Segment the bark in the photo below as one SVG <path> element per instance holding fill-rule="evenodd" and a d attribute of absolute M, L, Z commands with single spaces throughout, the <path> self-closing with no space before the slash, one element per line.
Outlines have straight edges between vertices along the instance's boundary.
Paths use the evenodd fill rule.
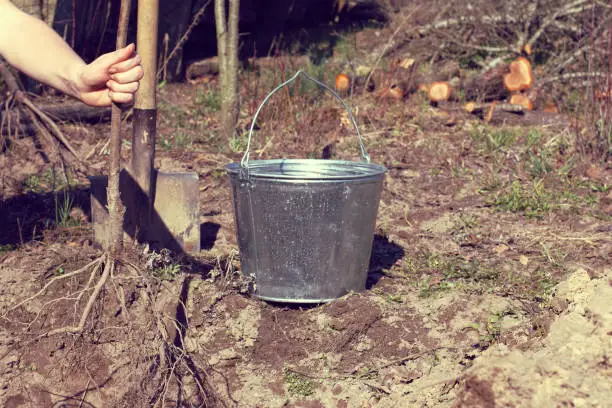
<path fill-rule="evenodd" d="M 239 14 L 240 0 L 229 0 L 229 15 L 225 6 L 225 0 L 215 0 L 215 16 L 219 65 L 220 82 L 221 104 L 221 120 L 224 137 L 229 140 L 234 135 L 238 114 L 237 81 L 238 59 L 238 36 Z"/>
<path fill-rule="evenodd" d="M 121 167 L 121 146 L 122 142 L 121 133 L 121 109 L 118 105 L 113 103 L 111 110 L 111 133 L 110 154 L 107 197 L 110 227 L 110 251 L 113 256 L 117 255 L 123 248 L 123 223 L 125 212 L 125 208 L 121 200 L 119 187 L 119 183 Z M 128 20 L 130 12 L 131 0 L 122 0 L 119 18 L 117 40 L 116 45 L 117 49 L 122 48 L 126 45 Z"/>
<path fill-rule="evenodd" d="M 496 111 L 500 111 L 512 113 L 517 114 L 525 114 L 525 109 L 520 105 L 505 103 L 468 103 L 465 108 L 468 113 L 477 114 L 481 114 L 490 110 L 491 109 L 495 109 Z"/>
<path fill-rule="evenodd" d="M 509 67 L 506 64 L 492 69 L 481 75 L 478 75 L 467 79 L 460 88 L 463 89 L 465 99 L 473 101 L 487 101 L 502 100 L 507 98 L 509 94 L 504 85 L 503 76 Z"/>

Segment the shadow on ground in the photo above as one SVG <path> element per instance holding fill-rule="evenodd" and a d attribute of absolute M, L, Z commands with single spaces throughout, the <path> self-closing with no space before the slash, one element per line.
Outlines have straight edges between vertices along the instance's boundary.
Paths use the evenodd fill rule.
<path fill-rule="evenodd" d="M 384 236 L 377 234 L 374 237 L 366 286 L 367 289 L 371 289 L 380 279 L 384 274 L 384 270 L 389 269 L 399 260 L 403 258 L 405 253 L 404 249 L 400 246 L 394 243 Z"/>

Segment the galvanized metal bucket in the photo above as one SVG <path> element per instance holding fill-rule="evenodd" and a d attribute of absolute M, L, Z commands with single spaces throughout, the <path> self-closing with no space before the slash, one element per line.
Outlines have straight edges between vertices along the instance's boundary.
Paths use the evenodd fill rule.
<path fill-rule="evenodd" d="M 255 114 L 249 133 L 246 151 L 240 163 L 233 163 L 226 166 L 230 178 L 234 201 L 234 212 L 243 275 L 254 278 L 253 294 L 263 300 L 296 303 L 317 303 L 330 301 L 351 291 L 362 291 L 365 287 L 377 213 L 386 168 L 370 163 L 355 119 L 345 102 L 331 88 L 299 70 L 294 76 L 274 89 L 263 101 Z M 253 128 L 261 109 L 274 93 L 296 79 L 300 74 L 328 90 L 344 105 L 357 132 L 361 150 L 361 162 L 305 159 L 248 160 Z"/>

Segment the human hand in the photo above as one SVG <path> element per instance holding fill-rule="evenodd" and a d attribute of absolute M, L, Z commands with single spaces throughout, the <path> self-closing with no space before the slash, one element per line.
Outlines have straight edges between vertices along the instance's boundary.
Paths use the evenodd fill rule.
<path fill-rule="evenodd" d="M 111 105 L 111 102 L 120 103 L 130 103 L 133 99 L 133 95 L 138 89 L 140 80 L 143 76 L 143 69 L 141 65 L 141 57 L 135 53 L 134 43 L 110 53 L 104 54 L 88 65 L 84 66 L 78 75 L 77 86 L 79 90 L 79 98 L 88 105 L 102 107 Z"/>

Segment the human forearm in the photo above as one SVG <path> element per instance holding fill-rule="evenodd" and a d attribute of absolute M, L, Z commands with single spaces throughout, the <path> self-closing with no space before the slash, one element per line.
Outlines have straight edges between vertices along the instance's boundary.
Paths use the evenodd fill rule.
<path fill-rule="evenodd" d="M 13 66 L 35 79 L 79 99 L 81 86 L 80 81 L 80 73 L 85 66 L 83 60 L 48 26 L 43 22 L 22 12 L 6 0 L 0 0 L 0 54 Z"/>

